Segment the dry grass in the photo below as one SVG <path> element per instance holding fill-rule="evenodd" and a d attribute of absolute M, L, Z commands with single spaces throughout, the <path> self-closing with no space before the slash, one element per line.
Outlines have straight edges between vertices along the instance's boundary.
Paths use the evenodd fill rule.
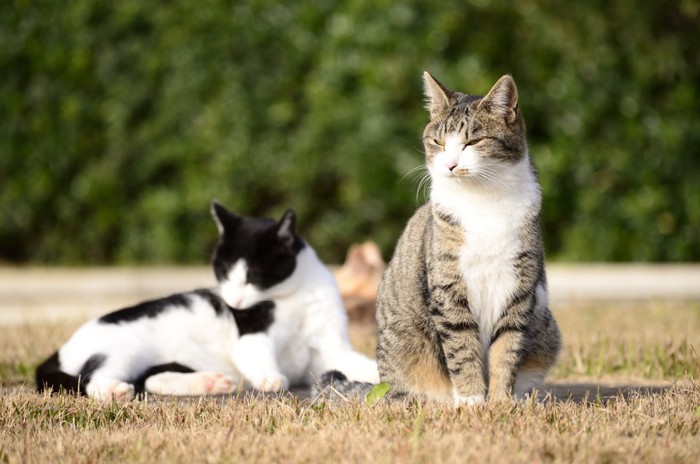
<path fill-rule="evenodd" d="M 556 314 L 565 337 L 565 350 L 554 374 L 551 401 L 488 405 L 457 410 L 417 403 L 367 405 L 359 402 L 341 405 L 314 404 L 292 396 L 254 396 L 176 400 L 154 398 L 122 404 L 99 404 L 85 398 L 40 396 L 32 392 L 31 378 L 34 365 L 63 342 L 78 324 L 37 325 L 0 329 L 0 380 L 4 392 L 0 398 L 0 462 L 327 462 L 607 462 L 697 462 L 700 457 L 700 360 L 694 348 L 700 339 L 700 304 L 609 305 L 563 309 Z M 371 330 L 355 329 L 352 334 L 354 345 L 371 354 L 375 340 Z M 639 389 L 640 385 L 655 385 L 659 388 Z M 567 401 L 566 390 L 576 392 Z M 632 388 L 614 387 L 624 384 Z"/>

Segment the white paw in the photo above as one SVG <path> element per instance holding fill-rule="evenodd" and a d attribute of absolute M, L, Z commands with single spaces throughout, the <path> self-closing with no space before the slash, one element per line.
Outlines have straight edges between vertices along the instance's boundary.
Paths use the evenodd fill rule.
<path fill-rule="evenodd" d="M 201 372 L 202 389 L 208 394 L 220 394 L 233 392 L 235 388 L 233 377 L 219 372 L 211 371 L 213 372 Z"/>
<path fill-rule="evenodd" d="M 463 405 L 469 406 L 478 404 L 485 403 L 485 395 L 474 395 L 468 396 L 454 395 L 454 406 L 457 408 Z"/>
<path fill-rule="evenodd" d="M 276 392 L 282 389 L 285 389 L 289 387 L 289 382 L 287 378 L 281 374 L 277 374 L 279 375 L 269 376 L 264 378 L 259 381 L 254 383 L 253 386 L 258 390 L 265 392 Z"/>
<path fill-rule="evenodd" d="M 134 385 L 124 382 L 119 382 L 112 385 L 102 392 L 99 392 L 94 396 L 101 401 L 110 401 L 112 400 L 120 402 L 131 400 L 135 395 Z"/>

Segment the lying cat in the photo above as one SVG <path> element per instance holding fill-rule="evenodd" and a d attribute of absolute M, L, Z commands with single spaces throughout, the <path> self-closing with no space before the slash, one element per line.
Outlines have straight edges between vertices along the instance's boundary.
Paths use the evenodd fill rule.
<path fill-rule="evenodd" d="M 211 210 L 221 235 L 213 257 L 213 265 L 219 287 L 196 290 L 138 304 L 89 321 L 77 330 L 67 343 L 36 369 L 37 390 L 66 391 L 79 392 L 98 399 L 129 398 L 140 392 L 175 395 L 200 395 L 232 392 L 238 386 L 274 391 L 294 385 L 312 384 L 326 369 L 340 369 L 354 379 L 372 382 L 378 381 L 377 363 L 352 350 L 347 335 L 347 318 L 333 275 L 320 261 L 311 247 L 295 231 L 295 213 L 289 209 L 279 222 L 265 218 L 245 218 L 235 215 L 214 201 Z"/>
<path fill-rule="evenodd" d="M 430 201 L 416 211 L 404 230 L 380 285 L 377 301 L 378 342 L 377 360 L 382 381 L 390 384 L 395 395 L 399 397 L 412 394 L 458 405 L 510 399 L 512 394 L 523 395 L 539 385 L 555 361 L 561 345 L 559 331 L 548 306 L 543 247 L 540 228 L 541 192 L 527 146 L 524 120 L 519 108 L 517 88 L 511 76 L 502 76 L 484 98 L 447 89 L 426 72 L 424 78 L 430 118 L 423 135 L 427 166 L 431 181 Z M 324 375 L 322 386 L 332 383 L 335 390 L 345 394 L 365 392 L 369 389 L 358 382 L 348 382 L 341 370 Z"/>

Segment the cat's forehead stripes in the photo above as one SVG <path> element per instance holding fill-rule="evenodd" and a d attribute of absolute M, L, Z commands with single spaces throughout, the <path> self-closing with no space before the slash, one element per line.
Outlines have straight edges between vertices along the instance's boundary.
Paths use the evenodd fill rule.
<path fill-rule="evenodd" d="M 458 94 L 456 100 L 448 115 L 439 124 L 444 133 L 465 133 L 469 130 L 469 126 L 472 122 L 475 111 L 482 97 L 478 96 L 463 94 Z"/>

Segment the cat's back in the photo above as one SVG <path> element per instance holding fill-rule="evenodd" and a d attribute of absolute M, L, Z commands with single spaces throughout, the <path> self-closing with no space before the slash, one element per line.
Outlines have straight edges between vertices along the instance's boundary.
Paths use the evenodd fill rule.
<path fill-rule="evenodd" d="M 396 317 L 405 317 L 401 314 L 419 313 L 424 301 L 427 272 L 426 265 L 428 259 L 427 255 L 432 239 L 432 205 L 428 203 L 419 208 L 409 220 L 396 246 L 392 257 L 384 273 L 379 287 L 377 299 L 377 319 L 380 329 L 386 324 L 390 324 Z M 406 301 L 415 311 L 405 305 Z M 403 311 L 396 311 L 401 307 Z"/>
<path fill-rule="evenodd" d="M 89 356 L 96 353 L 103 353 L 148 357 L 147 353 L 154 357 L 165 356 L 171 353 L 187 351 L 189 345 L 199 345 L 198 350 L 215 352 L 230 348 L 230 339 L 237 334 L 234 318 L 220 307 L 220 298 L 207 288 L 143 302 L 138 304 L 117 310 L 89 321 L 79 328 L 59 351 L 62 366 L 67 372 L 78 371 Z"/>
<path fill-rule="evenodd" d="M 419 208 L 409 220 L 396 246 L 392 257 L 383 277 L 380 287 L 380 294 L 383 288 L 400 283 L 393 278 L 401 279 L 411 275 L 415 278 L 419 278 L 423 270 L 429 243 L 431 243 L 432 205 L 428 203 Z"/>

